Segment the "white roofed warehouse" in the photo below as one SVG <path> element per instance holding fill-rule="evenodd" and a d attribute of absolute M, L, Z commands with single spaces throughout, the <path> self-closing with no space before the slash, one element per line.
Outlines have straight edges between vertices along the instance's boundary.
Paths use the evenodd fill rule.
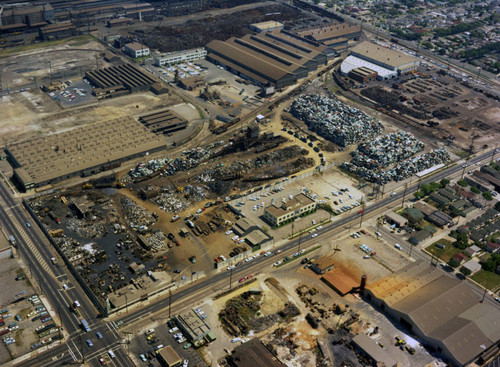
<path fill-rule="evenodd" d="M 398 75 L 410 72 L 417 69 L 420 64 L 420 60 L 414 57 L 371 42 L 364 41 L 350 50 L 350 54 L 341 65 L 340 69 L 341 75 L 347 75 L 352 70 L 363 67 L 370 69 L 378 73 L 378 79 L 381 80 L 394 78 Z"/>

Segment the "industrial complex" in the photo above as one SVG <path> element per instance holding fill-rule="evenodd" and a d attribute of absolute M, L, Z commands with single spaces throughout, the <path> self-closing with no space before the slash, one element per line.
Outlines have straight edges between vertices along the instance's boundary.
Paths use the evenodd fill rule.
<path fill-rule="evenodd" d="M 15 176 L 25 190 L 42 186 L 74 176 L 88 176 L 98 172 L 119 166 L 122 162 L 149 153 L 157 152 L 165 149 L 165 144 L 161 139 L 140 123 L 129 118 L 99 122 L 65 132 L 34 140 L 30 140 L 11 145 L 6 148 L 9 160 L 15 168 Z"/>
<path fill-rule="evenodd" d="M 0 364 L 21 367 L 47 366 L 280 367 L 491 367 L 500 365 L 500 191 L 499 66 L 496 60 L 498 1 L 367 1 L 141 0 L 6 0 L 0 6 L 0 177 L 0 344 Z"/>
<path fill-rule="evenodd" d="M 295 83 L 297 80 L 307 77 L 308 73 L 316 70 L 319 65 L 324 65 L 328 59 L 336 55 L 335 51 L 327 47 L 285 31 L 275 30 L 271 32 L 262 32 L 256 35 L 248 35 L 241 38 L 232 38 L 225 41 L 214 40 L 207 44 L 207 59 L 217 64 L 223 65 L 235 73 L 253 81 L 257 84 L 264 87 L 269 86 L 279 89 Z"/>
<path fill-rule="evenodd" d="M 466 365 L 490 348 L 497 348 L 496 344 L 500 338 L 500 311 L 495 307 L 481 302 L 481 298 L 472 291 L 467 284 L 447 276 L 442 271 L 422 261 L 411 264 L 392 275 L 369 285 L 366 290 L 366 298 L 394 319 L 410 328 L 411 332 L 417 335 L 439 352 L 445 354 L 454 365 Z"/>

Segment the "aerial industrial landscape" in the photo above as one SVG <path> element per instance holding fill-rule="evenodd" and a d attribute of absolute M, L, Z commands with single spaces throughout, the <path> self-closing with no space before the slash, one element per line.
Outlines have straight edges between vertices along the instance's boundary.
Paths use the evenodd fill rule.
<path fill-rule="evenodd" d="M 500 5 L 499 1 L 360 0 L 131 0 L 6 0 L 0 2 L 0 280 L 0 366 L 25 367 L 59 366 L 252 367 L 391 367 L 500 366 Z"/>

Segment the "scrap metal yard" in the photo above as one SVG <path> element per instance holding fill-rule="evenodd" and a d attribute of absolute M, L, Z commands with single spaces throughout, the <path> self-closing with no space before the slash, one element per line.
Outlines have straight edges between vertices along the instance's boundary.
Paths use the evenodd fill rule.
<path fill-rule="evenodd" d="M 498 82 L 458 67 L 414 48 L 345 15 L 352 6 L 301 0 L 285 3 L 217 0 L 205 3 L 193 0 L 119 4 L 112 0 L 51 2 L 44 5 L 14 4 L 0 9 L 1 21 L 22 10 L 27 23 L 0 24 L 6 38 L 0 42 L 0 84 L 3 114 L 0 118 L 0 276 L 5 291 L 0 297 L 0 363 L 19 366 L 106 365 L 273 367 L 365 366 L 370 365 L 425 367 L 463 366 L 480 367 L 498 356 L 500 287 L 500 183 Z M 32 35 L 35 23 L 40 26 L 39 37 Z M 478 337 L 469 341 L 466 329 Z"/>

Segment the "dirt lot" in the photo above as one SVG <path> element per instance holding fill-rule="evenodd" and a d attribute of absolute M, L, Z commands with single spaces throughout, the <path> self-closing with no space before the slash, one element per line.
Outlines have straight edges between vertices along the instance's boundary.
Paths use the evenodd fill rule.
<path fill-rule="evenodd" d="M 108 120 L 115 118 L 140 115 L 153 110 L 165 108 L 182 102 L 176 96 L 169 94 L 157 96 L 149 92 L 143 93 L 137 93 L 103 101 L 93 104 L 75 108 L 62 110 L 51 98 L 40 90 L 32 90 L 1 97 L 5 107 L 0 118 L 0 146 L 17 141 L 39 137 L 47 134 L 60 132 L 94 122 Z"/>
<path fill-rule="evenodd" d="M 107 65 L 100 56 L 107 49 L 102 45 L 89 36 L 82 36 L 67 40 L 54 42 L 46 44 L 29 46 L 5 50 L 0 53 L 0 69 L 2 72 L 2 85 L 5 91 L 8 87 L 12 91 L 22 88 L 29 88 L 35 89 L 46 82 L 50 82 L 51 73 L 53 79 L 59 79 L 66 80 L 77 77 L 82 77 L 86 71 L 98 65 L 102 67 Z"/>

